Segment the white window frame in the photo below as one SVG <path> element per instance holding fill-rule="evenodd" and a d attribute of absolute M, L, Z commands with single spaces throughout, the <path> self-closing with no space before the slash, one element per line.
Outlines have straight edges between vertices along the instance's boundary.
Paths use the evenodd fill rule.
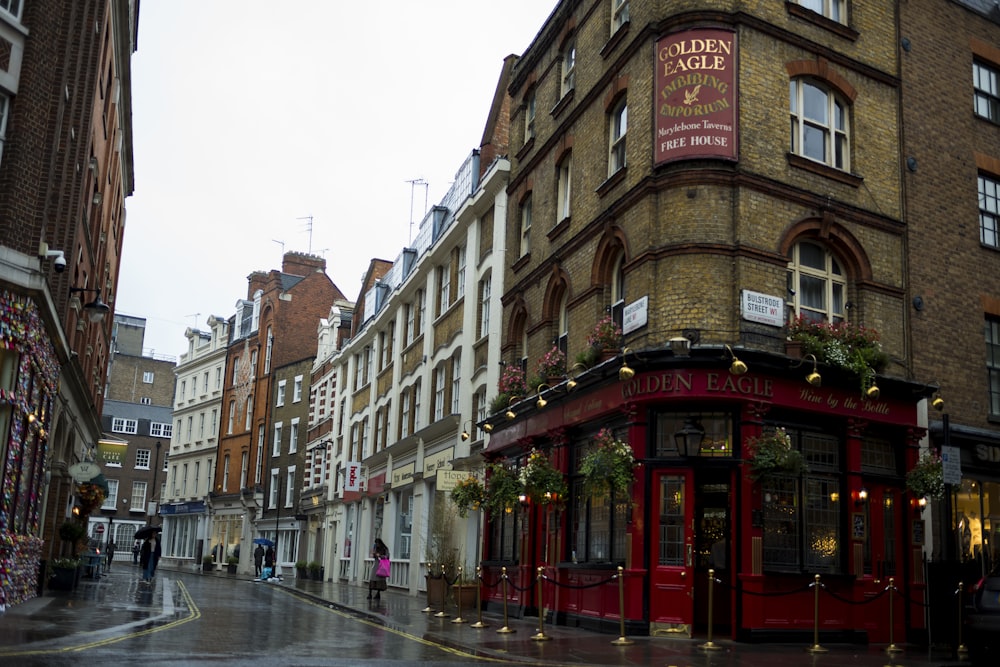
<path fill-rule="evenodd" d="M 23 8 L 23 4 L 21 0 L 0 0 L 0 9 L 14 18 L 20 21 Z"/>
<path fill-rule="evenodd" d="M 576 37 L 572 36 L 563 46 L 562 53 L 560 85 L 561 83 L 560 94 L 561 98 L 573 91 L 575 87 L 576 60 L 577 56 L 576 45 Z"/>
<path fill-rule="evenodd" d="M 449 306 L 451 302 L 451 271 L 450 262 L 438 267 L 440 279 L 439 291 L 440 299 L 440 312 L 443 313 Z"/>
<path fill-rule="evenodd" d="M 459 406 L 461 391 L 461 358 L 460 354 L 456 354 L 452 359 L 451 380 L 451 414 L 459 414 Z"/>
<path fill-rule="evenodd" d="M 609 177 L 627 166 L 626 140 L 627 136 L 628 115 L 627 99 L 622 98 L 612 109 L 610 126 L 608 172 Z"/>
<path fill-rule="evenodd" d="M 276 396 L 276 407 L 283 407 L 285 404 L 285 395 L 287 380 L 282 379 L 278 381 Z"/>
<path fill-rule="evenodd" d="M 811 240 L 801 240 L 793 246 L 791 259 L 788 266 L 790 274 L 790 284 L 795 292 L 791 296 L 793 316 L 807 318 L 812 321 L 837 323 L 846 320 L 845 308 L 848 292 L 848 278 L 838 258 L 827 248 L 821 244 Z M 824 253 L 822 267 L 802 263 L 802 251 L 805 245 L 814 246 Z M 805 288 L 803 284 L 804 279 L 822 284 L 822 303 L 811 303 L 803 305 L 803 299 L 816 291 Z"/>
<path fill-rule="evenodd" d="M 527 143 L 536 137 L 536 128 L 535 128 L 537 109 L 537 88 L 533 87 L 527 94 L 525 100 L 524 117 L 524 130 L 523 143 Z"/>
<path fill-rule="evenodd" d="M 278 499 L 278 481 L 280 473 L 280 469 L 270 469 L 270 482 L 268 498 L 268 509 L 274 509 L 277 507 Z"/>
<path fill-rule="evenodd" d="M 286 470 L 284 507 L 288 508 L 292 507 L 294 502 L 295 480 L 296 466 L 289 466 Z"/>
<path fill-rule="evenodd" d="M 117 506 L 117 502 L 119 485 L 119 481 L 115 479 L 106 479 L 108 487 L 108 492 L 101 507 L 101 510 L 116 510 Z"/>
<path fill-rule="evenodd" d="M 434 389 L 434 420 L 438 421 L 443 418 L 445 406 L 444 407 L 446 378 L 446 371 L 443 365 L 434 369 L 433 373 Z"/>
<path fill-rule="evenodd" d="M 299 403 L 302 399 L 303 375 L 298 375 L 293 378 L 293 392 L 292 403 Z"/>
<path fill-rule="evenodd" d="M 281 442 L 283 426 L 283 422 L 278 422 L 274 423 L 273 433 L 272 452 L 272 456 L 275 457 L 279 456 L 281 452 Z"/>
<path fill-rule="evenodd" d="M 141 448 L 136 450 L 135 469 L 144 470 L 151 470 L 151 449 Z"/>
<path fill-rule="evenodd" d="M 133 480 L 131 498 L 129 499 L 130 505 L 130 511 L 146 513 L 146 504 L 148 492 L 148 486 L 145 481 L 137 480 Z"/>
<path fill-rule="evenodd" d="M 843 171 L 850 171 L 850 150 L 849 105 L 829 85 L 817 80 L 801 77 L 790 80 L 791 152 L 803 157 Z M 813 95 L 822 96 L 822 104 L 807 103 Z M 823 117 L 813 118 L 810 114 L 815 111 Z M 821 154 L 819 150 L 819 143 L 823 144 Z"/>
<path fill-rule="evenodd" d="M 490 313 L 491 285 L 492 279 L 491 275 L 485 275 L 480 282 L 479 307 L 479 330 L 477 339 L 481 339 L 489 334 L 490 318 Z"/>
<path fill-rule="evenodd" d="M 240 479 L 240 488 L 246 488 L 249 474 L 249 452 L 244 450 L 241 454 Z"/>
<path fill-rule="evenodd" d="M 296 417 L 290 420 L 289 441 L 289 447 L 288 454 L 297 453 L 297 443 L 298 439 L 300 418 Z"/>
<path fill-rule="evenodd" d="M 130 434 L 137 434 L 138 420 L 114 417 L 112 421 L 112 432 Z"/>
<path fill-rule="evenodd" d="M 994 248 L 1000 248 L 1000 179 L 981 173 L 977 177 L 980 238 L 982 244 Z"/>
<path fill-rule="evenodd" d="M 406 389 L 401 393 L 400 400 L 400 437 L 404 438 L 409 435 L 411 402 L 411 389 Z"/>
<path fill-rule="evenodd" d="M 976 115 L 996 123 L 1000 122 L 1000 77 L 1000 70 L 991 64 L 977 60 L 973 62 L 974 108 Z"/>
<path fill-rule="evenodd" d="M 571 217 L 572 177 L 572 154 L 570 153 L 565 155 L 559 164 L 557 170 L 558 174 L 557 179 L 557 223 Z"/>
<path fill-rule="evenodd" d="M 466 246 L 460 246 L 457 250 L 457 270 L 456 277 L 457 281 L 456 292 L 456 301 L 462 298 L 465 294 L 466 276 Z"/>
<path fill-rule="evenodd" d="M 143 371 L 143 383 L 148 384 L 153 384 L 155 376 L 154 372 L 150 371 Z"/>
<path fill-rule="evenodd" d="M 833 21 L 843 24 L 846 24 L 846 0 L 798 0 L 798 4 L 803 7 Z"/>
<path fill-rule="evenodd" d="M 628 0 L 611 0 L 611 33 L 614 34 L 624 25 L 629 22 L 629 4 Z"/>
<path fill-rule="evenodd" d="M 530 234 L 532 223 L 532 196 L 530 192 L 521 202 L 519 207 L 520 227 L 520 236 L 519 257 L 524 257 L 530 253 Z"/>

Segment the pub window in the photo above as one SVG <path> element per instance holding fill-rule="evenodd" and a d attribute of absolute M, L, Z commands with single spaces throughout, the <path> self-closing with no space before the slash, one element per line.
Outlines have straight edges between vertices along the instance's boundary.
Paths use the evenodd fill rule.
<path fill-rule="evenodd" d="M 662 458 L 669 458 L 681 456 L 722 457 L 729 457 L 733 455 L 732 439 L 733 427 L 732 415 L 725 413 L 666 413 L 658 416 L 656 456 Z M 668 376 L 680 387 L 686 386 L 686 379 L 680 376 Z"/>
<path fill-rule="evenodd" d="M 572 496 L 570 524 L 571 528 L 569 560 L 575 563 L 623 563 L 625 559 L 626 527 L 629 517 L 630 495 L 606 491 L 600 494 L 588 493 L 584 487 L 584 480 L 579 474 L 579 466 L 584 457 L 595 444 L 590 441 L 576 449 L 575 475 L 571 482 Z"/>
<path fill-rule="evenodd" d="M 510 562 L 516 560 L 516 545 L 517 541 L 515 537 L 520 523 L 518 510 L 511 508 L 502 515 L 491 520 L 491 537 L 489 555 L 490 559 L 496 561 L 506 561 Z"/>

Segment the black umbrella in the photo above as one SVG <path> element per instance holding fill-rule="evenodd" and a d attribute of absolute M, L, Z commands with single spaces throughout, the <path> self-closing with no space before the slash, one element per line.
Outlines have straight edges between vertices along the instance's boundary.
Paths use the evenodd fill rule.
<path fill-rule="evenodd" d="M 152 537 L 157 533 L 161 532 L 162 528 L 158 526 L 144 526 L 135 531 L 134 539 L 139 540 L 143 540 L 147 538 Z"/>

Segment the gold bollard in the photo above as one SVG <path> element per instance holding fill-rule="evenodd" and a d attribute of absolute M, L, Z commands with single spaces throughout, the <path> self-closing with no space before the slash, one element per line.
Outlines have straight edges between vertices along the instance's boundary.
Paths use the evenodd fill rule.
<path fill-rule="evenodd" d="M 709 598 L 708 605 L 708 617 L 707 621 L 708 625 L 707 631 L 708 635 L 707 642 L 699 647 L 702 649 L 710 651 L 715 650 L 721 650 L 721 646 L 714 644 L 713 639 L 713 627 L 714 587 L 715 569 L 709 569 L 708 574 L 709 579 L 708 586 L 708 594 Z"/>
<path fill-rule="evenodd" d="M 458 566 L 457 589 L 457 598 L 456 602 L 458 610 L 457 617 L 450 622 L 457 624 L 465 623 L 467 621 L 462 616 L 462 608 L 461 604 L 462 600 L 462 584 L 463 566 Z"/>
<path fill-rule="evenodd" d="M 964 645 L 962 636 L 963 622 L 963 608 L 964 610 L 962 595 L 963 587 L 963 583 L 960 581 L 956 592 L 958 596 L 958 605 L 959 609 L 958 618 L 958 646 L 956 650 L 959 657 L 963 658 L 968 655 L 968 648 Z"/>
<path fill-rule="evenodd" d="M 448 586 L 445 567 L 443 563 L 441 566 L 441 576 L 444 583 L 444 595 L 442 601 L 441 608 L 434 616 L 438 618 L 445 618 L 449 616 L 445 609 L 447 597 Z"/>
<path fill-rule="evenodd" d="M 815 594 L 814 597 L 814 644 L 806 650 L 811 653 L 824 653 L 829 651 L 818 643 L 819 623 L 819 604 L 820 574 L 815 574 L 813 585 Z"/>
<path fill-rule="evenodd" d="M 479 629 L 488 627 L 488 625 L 483 622 L 482 615 L 482 610 L 481 593 L 482 587 L 481 566 L 476 566 L 476 579 L 477 591 L 476 602 L 478 613 L 478 618 L 477 622 L 470 625 L 470 627 Z"/>
<path fill-rule="evenodd" d="M 507 578 L 506 567 L 502 567 L 501 570 L 502 588 L 504 625 L 496 632 L 503 634 L 513 633 L 517 631 L 509 627 L 508 622 L 508 609 Z"/>
<path fill-rule="evenodd" d="M 621 646 L 631 645 L 635 642 L 625 637 L 625 622 L 624 599 L 624 587 L 623 566 L 617 566 L 617 573 L 619 593 L 620 635 L 617 639 L 610 642 L 614 645 Z"/>
<path fill-rule="evenodd" d="M 540 566 L 537 569 L 537 600 L 539 621 L 538 632 L 530 637 L 532 640 L 541 641 L 551 640 L 551 637 L 546 635 L 544 631 L 543 589 L 542 591 L 543 574 L 544 568 Z"/>
<path fill-rule="evenodd" d="M 894 615 L 893 602 L 894 578 L 890 576 L 888 587 L 889 611 L 889 635 L 890 641 L 889 646 L 884 650 L 890 654 L 903 652 L 903 650 L 895 645 L 894 640 Z"/>

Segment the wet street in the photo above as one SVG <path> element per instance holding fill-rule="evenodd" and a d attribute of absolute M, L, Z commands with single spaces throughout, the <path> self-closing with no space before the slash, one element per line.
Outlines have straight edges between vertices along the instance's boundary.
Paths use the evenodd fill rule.
<path fill-rule="evenodd" d="M 50 624 L 19 624 L 17 614 L 8 613 L 0 618 L 0 664 L 22 667 L 90 664 L 223 665 L 391 665 L 482 664 L 481 660 L 459 651 L 293 595 L 279 586 L 178 572 L 160 572 L 152 588 L 141 584 L 134 569 L 125 566 L 95 582 L 83 582 L 73 595 L 47 596 L 31 604 L 45 604 L 44 616 Z"/>

